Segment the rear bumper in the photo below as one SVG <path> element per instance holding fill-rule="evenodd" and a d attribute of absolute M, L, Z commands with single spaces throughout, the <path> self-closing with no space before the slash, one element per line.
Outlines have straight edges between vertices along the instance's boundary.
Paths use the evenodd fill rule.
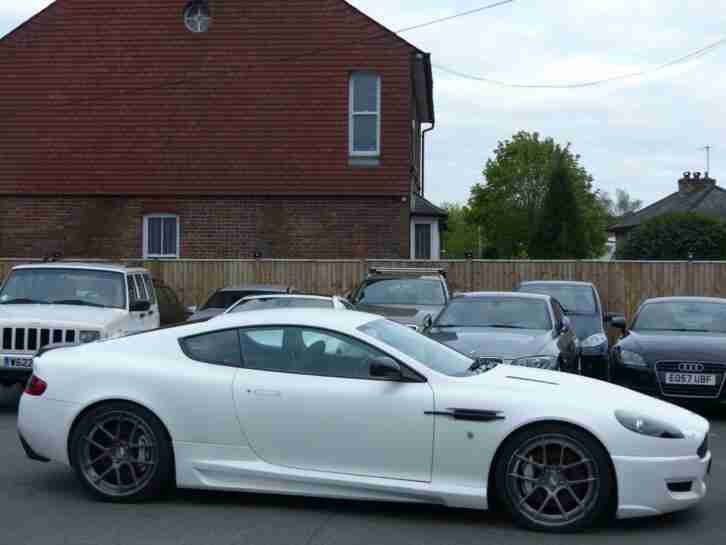
<path fill-rule="evenodd" d="M 41 459 L 54 461 L 69 464 L 68 453 L 68 434 L 76 415 L 80 412 L 81 406 L 76 404 L 58 401 L 44 397 L 35 397 L 24 394 L 21 398 L 18 410 L 18 432 L 29 447 L 34 455 Z"/>
<path fill-rule="evenodd" d="M 25 439 L 21 433 L 18 433 L 20 442 L 27 456 L 32 460 L 43 462 L 50 462 L 50 459 L 47 458 L 40 455 L 35 452 Z"/>
<path fill-rule="evenodd" d="M 21 369 L 0 367 L 0 382 L 4 382 L 22 384 L 26 383 L 30 377 L 32 373 L 32 369 Z M 0 361 L 0 365 L 2 365 L 2 361 Z"/>
<path fill-rule="evenodd" d="M 696 505 L 705 497 L 707 490 L 707 476 L 710 470 L 712 458 L 710 451 L 703 460 L 697 456 L 682 458 L 648 458 L 612 457 L 617 477 L 619 503 L 617 513 L 617 518 L 629 518 L 658 515 L 687 509 Z M 690 483 L 690 491 L 674 491 L 676 483 Z"/>

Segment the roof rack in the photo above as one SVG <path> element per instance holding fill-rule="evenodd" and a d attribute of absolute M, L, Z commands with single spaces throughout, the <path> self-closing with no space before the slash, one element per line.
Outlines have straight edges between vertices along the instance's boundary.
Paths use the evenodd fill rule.
<path fill-rule="evenodd" d="M 407 267 L 372 267 L 368 270 L 370 274 L 404 273 L 413 274 L 438 274 L 445 277 L 447 273 L 445 268 L 429 268 Z"/>

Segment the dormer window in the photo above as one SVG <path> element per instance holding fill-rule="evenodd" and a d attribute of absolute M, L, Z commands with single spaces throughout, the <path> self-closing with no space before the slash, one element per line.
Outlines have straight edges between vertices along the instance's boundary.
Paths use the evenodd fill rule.
<path fill-rule="evenodd" d="M 378 74 L 371 72 L 355 72 L 351 75 L 350 84 L 349 99 L 350 103 L 349 122 L 349 154 L 354 157 L 378 157 L 380 153 L 380 116 L 381 94 L 381 80 Z"/>
<path fill-rule="evenodd" d="M 184 12 L 184 22 L 186 27 L 190 32 L 197 33 L 201 33 L 206 32 L 209 28 L 211 18 L 209 8 L 206 2 L 201 0 L 194 0 L 188 4 Z"/>

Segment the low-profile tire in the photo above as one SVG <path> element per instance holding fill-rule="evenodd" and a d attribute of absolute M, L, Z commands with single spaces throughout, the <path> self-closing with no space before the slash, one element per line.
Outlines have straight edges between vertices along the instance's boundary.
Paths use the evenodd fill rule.
<path fill-rule="evenodd" d="M 588 434 L 572 426 L 555 424 L 545 424 L 528 428 L 516 433 L 505 442 L 498 456 L 495 471 L 495 482 L 498 501 L 507 510 L 518 525 L 528 529 L 544 532 L 577 532 L 598 524 L 611 514 L 616 489 L 609 456 L 601 444 Z"/>
<path fill-rule="evenodd" d="M 110 402 L 96 407 L 85 414 L 74 428 L 69 447 L 70 461 L 85 489 L 95 498 L 103 501 L 131 503 L 154 499 L 166 492 L 172 484 L 174 472 L 174 458 L 171 444 L 163 425 L 156 416 L 149 411 L 134 404 L 122 402 Z"/>

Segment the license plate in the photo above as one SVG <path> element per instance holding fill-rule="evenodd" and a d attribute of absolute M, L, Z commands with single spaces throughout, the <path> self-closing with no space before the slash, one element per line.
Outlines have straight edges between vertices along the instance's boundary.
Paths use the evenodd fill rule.
<path fill-rule="evenodd" d="M 666 373 L 665 378 L 665 383 L 671 385 L 705 386 L 717 386 L 717 375 L 713 374 L 678 373 Z"/>
<path fill-rule="evenodd" d="M 32 369 L 33 365 L 33 357 L 18 357 L 6 356 L 4 359 L 4 366 L 7 368 L 11 368 Z"/>

